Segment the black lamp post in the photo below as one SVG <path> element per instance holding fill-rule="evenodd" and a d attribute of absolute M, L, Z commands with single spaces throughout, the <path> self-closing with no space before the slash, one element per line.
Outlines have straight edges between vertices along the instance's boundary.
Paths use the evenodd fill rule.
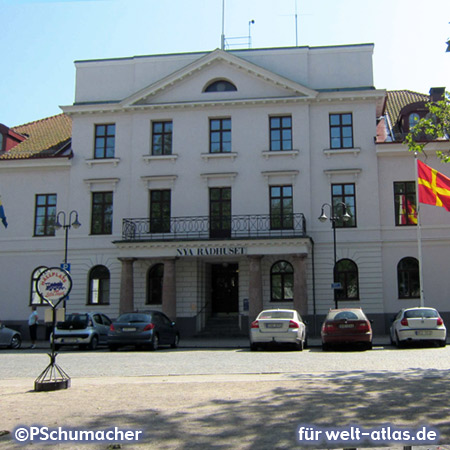
<path fill-rule="evenodd" d="M 347 211 L 347 207 L 345 203 L 341 202 L 337 202 L 334 207 L 328 203 L 324 203 L 321 208 L 321 214 L 318 219 L 319 221 L 323 223 L 327 220 L 330 220 L 332 224 L 333 236 L 334 263 L 333 270 L 333 280 L 335 284 L 337 281 L 337 276 L 336 265 L 337 261 L 336 240 L 336 221 L 341 219 L 345 222 L 351 219 L 350 215 Z M 341 205 L 343 210 L 342 215 L 338 216 L 333 209 L 335 210 L 337 205 Z M 334 287 L 334 296 L 335 308 L 338 308 L 338 302 L 336 293 L 336 289 Z M 330 218 L 326 215 L 324 210 L 327 205 L 330 210 Z"/>
<path fill-rule="evenodd" d="M 57 213 L 57 219 L 55 225 L 55 229 L 59 229 L 63 228 L 65 231 L 65 246 L 64 259 L 64 263 L 67 264 L 68 244 L 68 232 L 72 225 L 75 229 L 80 228 L 81 224 L 78 220 L 78 211 L 73 210 L 68 214 L 68 218 L 63 210 Z M 62 216 L 63 220 L 62 225 L 60 221 L 60 216 Z M 72 220 L 72 216 L 75 218 Z M 67 217 L 68 219 L 66 222 Z"/>

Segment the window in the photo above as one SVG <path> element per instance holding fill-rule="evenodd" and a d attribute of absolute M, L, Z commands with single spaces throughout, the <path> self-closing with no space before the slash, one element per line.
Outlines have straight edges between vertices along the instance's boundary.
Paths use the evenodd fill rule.
<path fill-rule="evenodd" d="M 346 113 L 344 114 L 330 114 L 329 118 L 330 126 L 330 145 L 332 149 L 340 149 L 353 148 L 353 136 L 352 117 L 352 113 Z"/>
<path fill-rule="evenodd" d="M 95 145 L 94 158 L 97 159 L 114 158 L 115 148 L 115 124 L 107 124 L 103 125 L 95 125 Z"/>
<path fill-rule="evenodd" d="M 2 135 L 0 132 L 0 152 L 3 151 L 4 139 L 3 133 Z"/>
<path fill-rule="evenodd" d="M 92 211 L 91 234 L 95 235 L 106 234 L 112 234 L 112 225 L 113 203 L 113 192 L 96 192 L 92 194 Z"/>
<path fill-rule="evenodd" d="M 166 121 L 164 122 L 152 122 L 152 155 L 172 155 L 172 121 Z"/>
<path fill-rule="evenodd" d="M 210 153 L 231 153 L 231 119 L 210 119 Z"/>
<path fill-rule="evenodd" d="M 292 186 L 270 186 L 270 225 L 272 230 L 291 229 L 293 228 L 293 197 Z"/>
<path fill-rule="evenodd" d="M 420 119 L 420 117 L 418 113 L 411 113 L 408 118 L 409 131 L 410 130 L 417 124 L 417 123 Z"/>
<path fill-rule="evenodd" d="M 171 190 L 154 190 L 150 192 L 150 233 L 165 233 L 170 232 L 171 210 Z"/>
<path fill-rule="evenodd" d="M 219 238 L 231 237 L 231 188 L 227 187 L 222 188 L 210 188 L 210 237 Z"/>
<path fill-rule="evenodd" d="M 237 91 L 237 90 L 236 86 L 232 83 L 226 80 L 218 80 L 209 84 L 204 91 L 205 92 L 224 92 Z"/>
<path fill-rule="evenodd" d="M 398 297 L 401 299 L 420 298 L 420 289 L 419 268 L 418 259 L 411 257 L 408 257 L 401 259 L 397 266 L 398 292 Z"/>
<path fill-rule="evenodd" d="M 162 290 L 163 286 L 164 264 L 155 264 L 148 272 L 147 293 L 147 297 L 146 304 L 162 305 Z"/>
<path fill-rule="evenodd" d="M 35 198 L 35 211 L 34 232 L 34 236 L 55 236 L 56 209 L 56 204 L 57 194 L 37 194 Z"/>
<path fill-rule="evenodd" d="M 417 225 L 416 192 L 415 181 L 408 181 L 406 182 L 394 182 L 394 203 L 395 225 L 398 226 L 404 226 Z"/>
<path fill-rule="evenodd" d="M 47 304 L 47 302 L 42 299 L 39 295 L 36 288 L 36 284 L 37 280 L 43 271 L 47 270 L 47 267 L 42 266 L 37 268 L 32 272 L 30 294 L 31 292 L 30 299 L 30 305 L 36 305 Z"/>
<path fill-rule="evenodd" d="M 88 304 L 93 305 L 102 305 L 109 304 L 110 288 L 110 273 L 106 266 L 99 265 L 92 268 L 89 274 L 89 287 Z"/>
<path fill-rule="evenodd" d="M 270 150 L 275 151 L 292 150 L 292 119 L 289 115 L 285 117 L 270 117 Z"/>
<path fill-rule="evenodd" d="M 359 292 L 358 269 L 356 263 L 349 259 L 342 259 L 336 263 L 336 281 L 341 283 L 341 289 L 335 290 L 335 295 L 337 300 L 359 300 Z"/>
<path fill-rule="evenodd" d="M 331 187 L 332 193 L 333 217 L 339 218 L 335 221 L 336 227 L 356 227 L 356 205 L 355 184 L 334 184 Z M 344 213 L 343 202 L 346 206 L 346 211 L 351 217 L 348 221 L 344 221 L 342 217 Z"/>
<path fill-rule="evenodd" d="M 293 300 L 294 282 L 294 273 L 292 265 L 288 262 L 284 261 L 278 261 L 272 266 L 271 271 L 271 301 L 276 302 L 291 301 Z"/>

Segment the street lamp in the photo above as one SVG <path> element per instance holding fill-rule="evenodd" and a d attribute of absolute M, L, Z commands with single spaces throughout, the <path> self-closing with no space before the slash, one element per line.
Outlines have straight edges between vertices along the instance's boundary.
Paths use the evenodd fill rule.
<path fill-rule="evenodd" d="M 67 217 L 65 211 L 58 211 L 56 218 L 55 229 L 59 229 L 64 228 L 65 232 L 65 247 L 64 260 L 64 264 L 67 264 L 68 244 L 68 232 L 72 225 L 75 229 L 80 228 L 81 224 L 78 219 L 78 211 L 72 210 L 68 216 L 68 220 L 66 221 Z M 62 216 L 63 220 L 62 225 L 60 221 L 60 216 Z M 72 220 L 72 216 L 75 218 Z"/>
<path fill-rule="evenodd" d="M 328 203 L 324 203 L 321 208 L 321 214 L 318 219 L 319 221 L 323 223 L 330 219 L 332 224 L 333 236 L 334 261 L 333 274 L 333 280 L 335 284 L 337 281 L 336 262 L 337 264 L 336 239 L 336 222 L 341 218 L 344 222 L 348 222 L 351 218 L 350 214 L 347 212 L 347 208 L 346 204 L 342 202 L 339 202 L 334 205 L 334 210 L 337 205 L 342 205 L 343 212 L 341 216 L 336 215 L 335 211 L 333 213 L 333 206 Z M 333 286 L 334 290 L 334 294 L 335 308 L 339 307 L 335 287 Z M 330 218 L 325 213 L 325 206 L 328 206 L 330 210 Z"/>

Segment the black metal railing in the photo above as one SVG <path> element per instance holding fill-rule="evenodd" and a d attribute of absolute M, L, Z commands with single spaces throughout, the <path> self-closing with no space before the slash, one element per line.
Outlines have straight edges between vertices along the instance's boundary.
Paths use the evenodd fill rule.
<path fill-rule="evenodd" d="M 299 237 L 306 237 L 306 225 L 303 213 L 297 213 L 280 217 L 268 215 L 243 215 L 231 216 L 228 221 L 221 221 L 227 225 L 217 230 L 217 221 L 207 216 L 176 217 L 161 223 L 152 222 L 147 218 L 131 218 L 123 219 L 122 241 L 134 241 L 151 240 L 155 241 L 176 240 L 207 240 L 240 239 Z"/>

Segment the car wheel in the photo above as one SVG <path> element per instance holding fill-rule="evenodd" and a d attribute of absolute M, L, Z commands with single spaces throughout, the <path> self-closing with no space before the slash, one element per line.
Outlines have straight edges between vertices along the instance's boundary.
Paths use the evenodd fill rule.
<path fill-rule="evenodd" d="M 180 337 L 179 334 L 176 334 L 174 341 L 171 345 L 171 348 L 177 348 L 179 344 Z"/>
<path fill-rule="evenodd" d="M 98 337 L 94 335 L 91 339 L 91 340 L 88 346 L 89 350 L 95 350 L 98 346 L 98 341 L 99 343 Z"/>
<path fill-rule="evenodd" d="M 395 336 L 395 344 L 397 348 L 401 348 L 403 347 L 403 343 L 400 340 L 398 336 L 398 334 L 396 331 Z"/>
<path fill-rule="evenodd" d="M 110 344 L 108 347 L 110 351 L 116 351 L 118 350 L 118 346 L 113 344 Z"/>
<path fill-rule="evenodd" d="M 9 347 L 9 348 L 14 349 L 18 349 L 21 347 L 21 343 L 22 341 L 20 335 L 14 335 L 11 340 Z"/>
<path fill-rule="evenodd" d="M 442 341 L 438 341 L 439 348 L 440 347 L 445 347 L 446 345 L 446 340 L 440 340 Z"/>
<path fill-rule="evenodd" d="M 253 351 L 257 351 L 258 347 L 255 343 L 251 343 L 250 346 L 250 350 Z"/>
<path fill-rule="evenodd" d="M 372 350 L 373 346 L 372 342 L 370 342 L 366 344 L 366 350 Z"/>
<path fill-rule="evenodd" d="M 304 342 L 305 341 L 301 340 L 300 341 L 296 343 L 296 348 L 298 351 L 302 351 L 304 347 Z"/>
<path fill-rule="evenodd" d="M 152 340 L 150 344 L 150 350 L 155 351 L 159 348 L 159 338 L 157 334 L 154 334 Z"/>

